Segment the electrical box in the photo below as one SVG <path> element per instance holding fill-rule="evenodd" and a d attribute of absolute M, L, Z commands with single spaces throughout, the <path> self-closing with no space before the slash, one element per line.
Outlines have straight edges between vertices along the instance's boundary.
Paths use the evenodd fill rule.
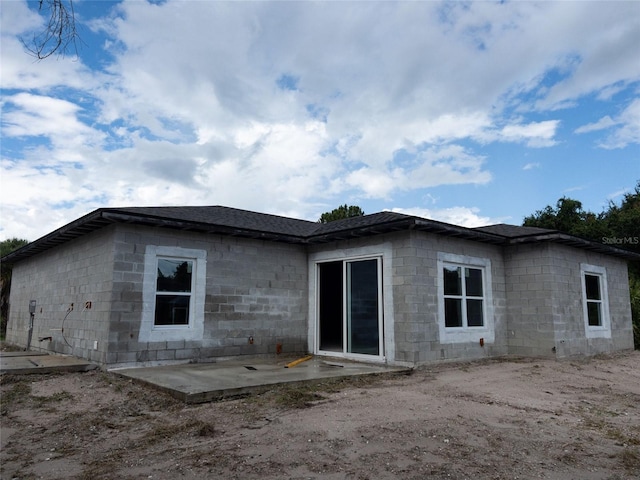
<path fill-rule="evenodd" d="M 30 300 L 29 305 L 29 313 L 31 314 L 35 314 L 36 312 L 36 300 Z"/>

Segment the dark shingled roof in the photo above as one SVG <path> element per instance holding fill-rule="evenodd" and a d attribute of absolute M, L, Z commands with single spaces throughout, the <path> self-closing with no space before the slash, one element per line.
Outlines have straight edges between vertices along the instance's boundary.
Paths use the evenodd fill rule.
<path fill-rule="evenodd" d="M 165 220 L 173 220 L 203 225 L 216 225 L 236 229 L 243 229 L 280 235 L 286 235 L 294 237 L 307 237 L 320 225 L 315 222 L 249 211 L 221 206 L 207 206 L 197 207 L 171 206 L 169 207 L 139 207 L 110 209 L 120 213 L 129 214 L 150 219 Z"/>
<path fill-rule="evenodd" d="M 544 234 L 557 232 L 557 230 L 547 229 L 535 227 L 519 226 L 512 225 L 501 223 L 503 224 L 497 224 L 473 228 L 475 230 L 490 233 L 509 238 L 521 237 L 523 236 Z"/>
<path fill-rule="evenodd" d="M 634 260 L 640 260 L 640 254 L 635 253 L 564 234 L 553 230 L 502 224 L 475 228 L 467 228 L 427 219 L 388 211 L 330 222 L 325 224 L 221 206 L 171 206 L 167 207 L 138 207 L 98 209 L 3 257 L 0 261 L 12 264 L 71 240 L 114 223 L 125 223 L 206 233 L 235 236 L 304 245 L 325 243 L 404 230 L 414 230 L 498 245 L 506 245 L 550 241 Z"/>

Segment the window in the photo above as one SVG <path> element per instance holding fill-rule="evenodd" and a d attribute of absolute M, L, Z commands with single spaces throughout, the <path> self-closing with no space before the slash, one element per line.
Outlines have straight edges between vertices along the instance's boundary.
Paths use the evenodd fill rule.
<path fill-rule="evenodd" d="M 485 343 L 493 343 L 495 338 L 491 262 L 490 258 L 481 258 L 449 253 L 437 252 L 437 274 L 438 316 L 439 338 L 440 343 L 454 343 L 477 342 L 482 339 Z"/>
<path fill-rule="evenodd" d="M 155 312 L 154 325 L 158 326 L 177 325 L 186 325 L 190 324 L 191 298 L 193 287 L 193 260 L 170 258 L 158 258 L 156 290 Z"/>
<path fill-rule="evenodd" d="M 602 278 L 598 275 L 584 274 L 586 304 L 587 308 L 587 321 L 589 326 L 602 326 L 602 300 L 600 280 Z"/>
<path fill-rule="evenodd" d="M 138 340 L 142 342 L 175 341 L 173 340 L 195 341 L 202 340 L 204 329 L 204 308 L 206 285 L 206 262 L 207 252 L 203 250 L 178 247 L 147 245 L 145 250 L 143 288 L 143 308 Z"/>
<path fill-rule="evenodd" d="M 445 328 L 483 327 L 484 321 L 483 306 L 484 302 L 483 293 L 483 270 L 479 268 L 466 267 L 458 265 L 443 264 L 443 270 L 444 304 Z"/>
<path fill-rule="evenodd" d="M 608 299 L 606 273 L 606 269 L 595 265 L 581 264 L 581 273 L 583 313 L 585 326 L 585 330 L 587 338 L 591 338 L 604 337 L 609 338 L 611 334 L 609 318 Z"/>

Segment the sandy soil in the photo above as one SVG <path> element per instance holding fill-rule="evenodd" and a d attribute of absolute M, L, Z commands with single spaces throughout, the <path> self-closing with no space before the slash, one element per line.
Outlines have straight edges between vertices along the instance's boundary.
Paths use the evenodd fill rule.
<path fill-rule="evenodd" d="M 310 387 L 278 387 L 262 395 L 199 405 L 186 405 L 156 391 L 102 371 L 56 375 L 2 377 L 0 474 L 2 479 L 202 479 L 211 478 L 234 479 L 468 479 L 635 479 L 640 477 L 640 351 L 623 355 L 566 361 L 512 359 L 436 365 L 416 370 L 412 375 L 375 377 L 333 381 Z"/>

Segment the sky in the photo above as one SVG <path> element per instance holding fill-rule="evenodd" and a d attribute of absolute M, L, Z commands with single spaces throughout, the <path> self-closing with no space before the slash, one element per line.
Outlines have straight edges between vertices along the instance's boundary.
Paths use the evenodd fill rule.
<path fill-rule="evenodd" d="M 585 209 L 598 213 L 633 190 L 640 176 L 640 1 L 473 2 L 209 1 L 103 1 L 73 0 L 78 35 L 77 49 L 37 62 L 20 43 L 41 31 L 46 20 L 36 1 L 4 0 L 0 4 L 1 169 L 0 174 L 0 240 L 16 237 L 32 241 L 100 207 L 187 205 L 220 205 L 316 221 L 321 214 L 344 204 L 359 206 L 367 213 L 391 210 L 469 227 L 498 223 L 522 224 L 523 218 L 566 196 L 581 201 Z"/>

